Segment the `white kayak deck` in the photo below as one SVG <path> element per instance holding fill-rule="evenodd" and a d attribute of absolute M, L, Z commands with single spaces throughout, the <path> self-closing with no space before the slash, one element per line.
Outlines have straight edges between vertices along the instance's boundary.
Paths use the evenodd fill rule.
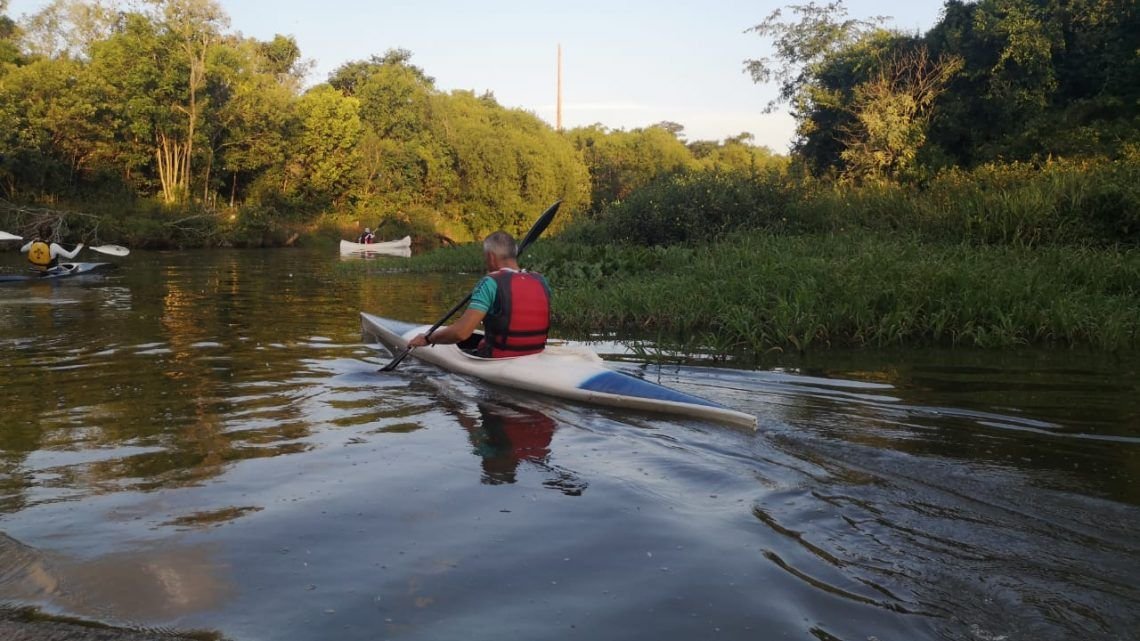
<path fill-rule="evenodd" d="M 734 410 L 713 402 L 610 369 L 598 355 L 588 348 L 563 345 L 550 345 L 540 354 L 516 357 L 491 359 L 474 356 L 453 345 L 437 345 L 412 350 L 411 355 L 450 371 L 479 378 L 498 385 L 599 405 L 660 412 L 712 420 L 750 429 L 756 429 L 756 416 Z M 361 312 L 362 333 L 375 337 L 390 350 L 395 352 L 403 349 L 411 338 L 430 329 L 430 325 L 415 325 L 383 318 Z"/>

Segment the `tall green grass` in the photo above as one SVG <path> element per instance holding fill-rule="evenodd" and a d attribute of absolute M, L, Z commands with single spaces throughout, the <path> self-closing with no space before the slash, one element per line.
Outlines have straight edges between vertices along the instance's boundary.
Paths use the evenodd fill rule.
<path fill-rule="evenodd" d="M 1028 345 L 1088 346 L 1103 350 L 1140 348 L 1140 163 L 1133 157 L 1112 161 L 1013 164 L 947 171 L 924 183 L 850 185 L 794 179 L 784 174 L 757 175 L 700 173 L 669 177 L 644 188 L 594 218 L 574 224 L 556 240 L 537 242 L 523 262 L 546 274 L 554 289 L 555 327 L 564 334 L 613 334 L 625 338 L 643 336 L 665 348 L 742 355 L 778 350 L 807 351 L 825 347 L 941 345 L 995 348 Z M 412 259 L 412 270 L 478 271 L 482 263 L 477 245 Z"/>
<path fill-rule="evenodd" d="M 852 227 L 878 231 L 913 233 L 930 240 L 1026 246 L 1140 244 L 1140 163 L 1123 160 L 1092 162 L 1053 161 L 1040 164 L 1021 163 L 983 166 L 969 171 L 948 170 L 922 185 L 888 184 L 853 187 L 824 183 L 805 189 L 802 198 L 794 202 L 792 216 L 815 223 L 807 227 L 817 232 Z"/>
<path fill-rule="evenodd" d="M 762 352 L 772 349 L 804 350 L 826 346 L 873 346 L 931 344 L 1000 347 L 1031 344 L 1090 345 L 1101 349 L 1136 348 L 1140 334 L 1140 252 L 1058 248 L 1037 249 L 928 244 L 861 234 L 814 236 L 779 236 L 757 232 L 716 246 L 668 251 L 647 270 L 625 269 L 585 277 L 577 265 L 564 270 L 551 263 L 546 272 L 559 291 L 556 308 L 559 327 L 585 330 L 650 331 L 683 343 L 727 353 Z"/>
<path fill-rule="evenodd" d="M 563 336 L 650 337 L 660 348 L 752 357 L 773 350 L 809 351 L 823 348 L 935 345 L 998 348 L 1025 345 L 1084 346 L 1105 350 L 1140 348 L 1140 249 L 1001 246 L 930 242 L 919 239 L 858 231 L 829 234 L 791 235 L 759 231 L 739 234 L 720 243 L 689 247 L 650 247 L 582 244 L 555 240 L 536 243 L 522 263 L 545 274 L 554 289 L 554 325 Z M 412 271 L 478 271 L 482 262 L 478 247 L 472 245 L 411 258 Z"/>

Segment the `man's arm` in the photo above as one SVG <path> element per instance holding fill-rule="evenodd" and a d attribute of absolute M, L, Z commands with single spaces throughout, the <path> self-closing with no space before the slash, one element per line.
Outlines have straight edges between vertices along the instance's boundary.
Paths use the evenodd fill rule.
<path fill-rule="evenodd" d="M 458 343 L 470 337 L 482 321 L 486 314 L 485 312 L 469 307 L 457 321 L 449 326 L 441 328 L 432 333 L 430 339 L 430 343 L 447 344 Z M 425 334 L 420 334 L 408 342 L 410 347 L 421 347 L 429 344 Z"/>
<path fill-rule="evenodd" d="M 69 260 L 74 259 L 79 252 L 84 247 L 83 243 L 79 243 L 73 250 L 69 252 L 56 243 L 51 243 L 50 248 L 52 258 L 61 257 L 65 258 Z"/>
<path fill-rule="evenodd" d="M 36 241 L 32 240 L 34 241 L 30 241 L 21 247 L 20 250 L 21 253 L 28 253 L 28 250 L 29 252 L 31 245 Z"/>

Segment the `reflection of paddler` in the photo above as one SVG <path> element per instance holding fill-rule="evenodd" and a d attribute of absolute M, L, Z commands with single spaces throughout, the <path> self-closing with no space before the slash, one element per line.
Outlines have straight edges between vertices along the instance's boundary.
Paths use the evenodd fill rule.
<path fill-rule="evenodd" d="M 589 485 L 574 472 L 550 463 L 552 438 L 557 426 L 554 419 L 537 410 L 496 401 L 481 401 L 477 403 L 480 415 L 478 419 L 469 415 L 461 405 L 452 401 L 453 394 L 448 393 L 448 384 L 440 379 L 428 379 L 433 389 L 432 393 L 443 400 L 443 406 L 467 432 L 473 453 L 480 457 L 482 470 L 482 483 L 495 485 L 516 483 L 519 465 L 525 462 L 544 475 L 543 486 L 570 496 L 580 496 Z"/>
<path fill-rule="evenodd" d="M 519 463 L 526 460 L 544 467 L 550 454 L 550 446 L 556 425 L 552 419 L 539 412 L 524 408 L 510 408 L 479 403 L 482 422 L 478 424 L 468 419 L 461 421 L 469 433 L 470 440 L 476 453 L 482 458 L 483 482 L 490 484 L 515 483 Z"/>

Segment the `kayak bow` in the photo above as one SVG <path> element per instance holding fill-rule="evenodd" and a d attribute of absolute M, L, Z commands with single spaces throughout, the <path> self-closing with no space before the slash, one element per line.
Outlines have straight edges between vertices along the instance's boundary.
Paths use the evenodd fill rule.
<path fill-rule="evenodd" d="M 474 356 L 462 350 L 456 345 L 439 345 L 414 349 L 411 355 L 453 372 L 471 376 L 499 385 L 593 404 L 674 414 L 717 421 L 751 429 L 756 429 L 756 417 L 699 397 L 688 394 L 608 368 L 597 354 L 587 348 L 554 344 L 538 354 L 516 357 L 491 359 Z M 362 333 L 376 338 L 392 352 L 404 349 L 410 339 L 430 329 L 430 325 L 416 325 L 379 317 L 361 312 Z"/>

